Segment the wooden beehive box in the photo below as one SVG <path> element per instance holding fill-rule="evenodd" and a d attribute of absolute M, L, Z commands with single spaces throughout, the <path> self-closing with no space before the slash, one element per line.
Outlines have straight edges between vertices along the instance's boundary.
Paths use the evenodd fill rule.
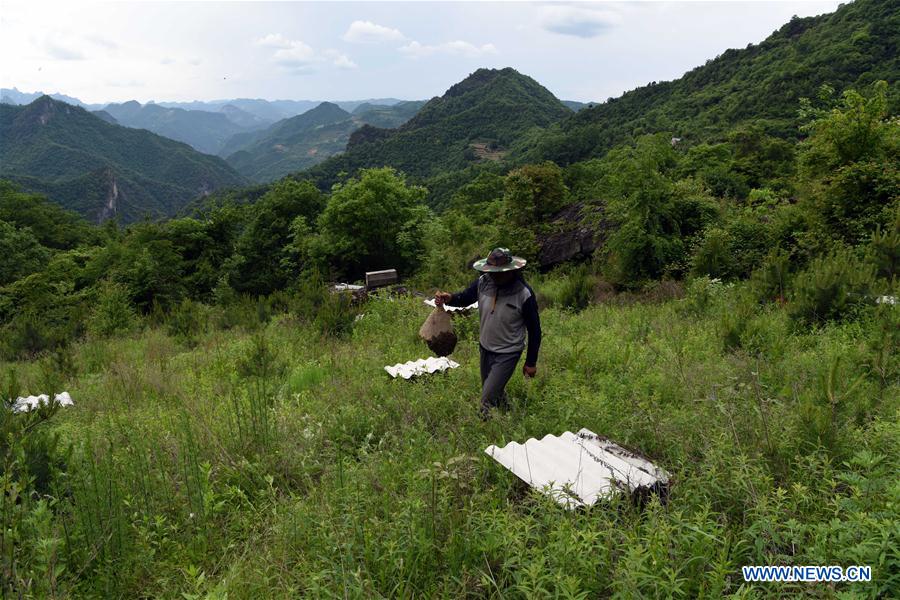
<path fill-rule="evenodd" d="M 378 271 L 366 272 L 365 275 L 366 288 L 371 289 L 387 285 L 393 284 L 398 282 L 398 277 L 396 269 L 388 269 Z"/>

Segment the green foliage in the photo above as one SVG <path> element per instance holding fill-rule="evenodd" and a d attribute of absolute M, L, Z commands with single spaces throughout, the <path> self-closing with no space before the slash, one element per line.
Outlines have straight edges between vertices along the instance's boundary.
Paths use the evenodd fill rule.
<path fill-rule="evenodd" d="M 887 228 L 876 227 L 867 246 L 868 259 L 875 265 L 877 276 L 890 281 L 894 281 L 900 273 L 900 210 L 898 210 L 891 226 Z"/>
<path fill-rule="evenodd" d="M 187 350 L 154 325 L 127 339 L 89 339 L 73 348 L 74 362 L 87 368 L 66 382 L 77 404 L 36 429 L 60 437 L 48 472 L 46 495 L 31 494 L 1 513 L 18 546 L 0 560 L 16 562 L 12 586 L 33 597 L 177 596 L 227 597 L 497 595 L 728 597 L 772 591 L 734 581 L 744 564 L 872 564 L 874 582 L 835 584 L 835 593 L 895 597 L 898 559 L 892 543 L 898 435 L 896 312 L 868 313 L 860 323 L 827 324 L 813 332 L 790 330 L 785 308 L 755 306 L 727 352 L 721 315 L 741 303 L 741 286 L 705 280 L 688 293 L 693 302 L 705 287 L 711 299 L 705 310 L 684 312 L 680 303 L 587 306 L 582 312 L 541 307 L 546 339 L 535 380 L 511 380 L 511 409 L 486 425 L 477 417 L 477 340 L 467 334 L 454 355 L 461 368 L 418 382 L 393 381 L 382 374 L 382 365 L 422 350 L 414 329 L 427 313 L 419 298 L 369 298 L 364 316 L 344 338 L 323 338 L 316 322 L 295 312 L 274 315 L 255 330 L 212 331 L 199 347 Z M 675 478 L 666 507 L 653 500 L 641 509 L 616 499 L 586 511 L 567 512 L 536 492 L 523 491 L 516 478 L 482 455 L 486 445 L 571 429 L 576 422 L 650 455 Z M 35 388 L 43 362 L 17 365 L 18 382 L 2 388 Z M 567 284 L 570 272 L 532 278 L 538 293 Z M 775 595 L 803 595 L 810 586 L 784 584 Z"/>
<path fill-rule="evenodd" d="M 506 205 L 507 219 L 517 225 L 525 227 L 538 225 L 567 205 L 568 191 L 563 181 L 562 170 L 553 162 L 545 162 L 540 164 L 524 166 L 508 174 L 505 180 L 504 201 Z"/>
<path fill-rule="evenodd" d="M 661 136 L 649 136 L 639 140 L 635 147 L 623 148 L 609 154 L 604 160 L 610 164 L 609 171 L 597 188 L 603 191 L 608 201 L 608 213 L 618 227 L 607 240 L 610 263 L 609 274 L 614 282 L 627 284 L 660 277 L 666 273 L 677 274 L 683 272 L 690 241 L 718 214 L 718 207 L 699 183 L 691 180 L 672 181 L 672 170 L 677 159 L 669 143 Z"/>
<path fill-rule="evenodd" d="M 416 235 L 425 216 L 418 207 L 426 194 L 424 188 L 407 185 L 404 177 L 390 168 L 362 170 L 360 176 L 336 187 L 318 221 L 319 234 L 313 242 L 311 253 L 325 265 L 329 265 L 341 276 L 357 277 L 366 271 L 393 267 L 402 271 L 411 269 L 417 261 L 420 241 Z"/>
<path fill-rule="evenodd" d="M 218 153 L 226 157 L 229 164 L 245 177 L 258 182 L 272 181 L 312 166 L 344 150 L 352 132 L 359 127 L 359 123 L 351 118 L 351 114 L 331 102 L 324 102 L 315 108 L 290 118 L 279 121 L 262 131 L 239 134 L 231 138 Z"/>
<path fill-rule="evenodd" d="M 900 206 L 900 122 L 895 118 L 888 118 L 887 84 L 882 81 L 874 85 L 870 96 L 866 97 L 851 89 L 844 93 L 838 106 L 829 111 L 812 109 L 807 105 L 805 111 L 812 119 L 806 127 L 811 136 L 803 143 L 801 162 L 806 182 L 810 189 L 807 201 L 808 207 L 821 222 L 827 236 L 852 244 L 863 242 L 880 225 L 886 225 Z"/>
<path fill-rule="evenodd" d="M 5 221 L 0 220 L 0 286 L 6 285 L 18 279 L 40 270 L 49 258 L 49 250 L 41 245 L 28 228 L 18 229 Z"/>
<path fill-rule="evenodd" d="M 654 82 L 576 113 L 556 126 L 522 138 L 513 150 L 516 157 L 524 162 L 549 159 L 563 166 L 601 155 L 644 134 L 667 132 L 682 139 L 685 144 L 722 140 L 736 125 L 746 125 L 767 135 L 787 139 L 797 139 L 797 100 L 814 96 L 821 85 L 828 84 L 838 89 L 853 87 L 860 89 L 880 79 L 892 82 L 889 94 L 890 109 L 895 112 L 900 100 L 897 83 L 896 31 L 900 28 L 900 16 L 888 0 L 858 0 L 841 6 L 833 13 L 805 18 L 795 17 L 763 41 L 740 49 L 731 49 L 671 82 Z M 713 166 L 708 174 L 719 182 L 707 181 L 713 190 L 740 194 L 742 177 Z M 747 164 L 752 170 L 763 171 L 763 163 Z M 760 187 L 759 183 L 750 183 L 748 187 Z"/>
<path fill-rule="evenodd" d="M 556 303 L 558 306 L 576 311 L 580 311 L 586 308 L 594 300 L 594 295 L 595 279 L 587 266 L 582 265 L 572 271 L 565 280 L 556 298 Z"/>
<path fill-rule="evenodd" d="M 790 307 L 790 315 L 799 322 L 807 324 L 819 324 L 827 321 L 844 319 L 853 316 L 860 307 L 873 301 L 872 295 L 875 290 L 875 269 L 871 264 L 859 259 L 852 250 L 845 249 L 835 251 L 829 255 L 813 260 L 807 269 L 798 273 L 794 281 Z"/>
<path fill-rule="evenodd" d="M 198 303 L 186 298 L 180 304 L 176 306 L 168 316 L 166 325 L 168 334 L 180 342 L 192 347 L 197 344 L 199 336 L 206 331 L 208 315 L 204 307 Z"/>
<path fill-rule="evenodd" d="M 353 304 L 353 298 L 350 294 L 342 293 L 332 293 L 319 272 L 314 270 L 303 274 L 290 301 L 290 308 L 292 312 L 308 323 L 313 324 L 321 334 L 326 336 L 341 337 L 349 334 L 359 312 Z"/>
<path fill-rule="evenodd" d="M 131 331 L 139 324 L 136 312 L 125 287 L 121 285 L 107 282 L 100 287 L 92 312 L 87 321 L 87 329 L 88 333 L 95 336 L 104 337 Z"/>
<path fill-rule="evenodd" d="M 751 281 L 758 298 L 765 301 L 777 301 L 782 303 L 786 300 L 792 275 L 790 258 L 786 251 L 775 249 L 767 255 L 760 266 L 752 273 Z"/>
<path fill-rule="evenodd" d="M 67 210 L 43 196 L 25 193 L 19 190 L 17 186 L 8 181 L 0 179 L 0 221 L 4 221 L 20 230 L 27 228 L 42 246 L 52 249 L 69 250 L 81 245 L 97 243 L 104 237 L 102 233 L 88 224 L 85 220 L 75 213 Z"/>
<path fill-rule="evenodd" d="M 47 194 L 56 202 L 94 222 L 114 217 L 124 222 L 135 221 L 149 215 L 155 217 L 172 216 L 197 196 L 218 188 L 239 185 L 244 180 L 221 159 L 199 153 L 188 146 L 143 130 L 110 124 L 85 110 L 44 96 L 26 106 L 0 104 L 0 177 L 16 181 L 26 190 Z"/>
<path fill-rule="evenodd" d="M 64 476 L 69 452 L 62 446 L 58 432 L 53 432 L 49 423 L 60 408 L 56 405 L 43 406 L 27 413 L 15 414 L 10 411 L 10 403 L 21 391 L 15 370 L 10 369 L 1 380 L 3 384 L 0 390 L 0 508 L 0 525 L 4 534 L 0 537 L 0 593 L 7 595 L 30 589 L 37 597 L 57 594 L 59 582 L 65 571 L 63 555 L 64 542 L 53 522 L 60 492 L 59 480 Z"/>
<path fill-rule="evenodd" d="M 361 169 L 388 166 L 402 171 L 413 178 L 425 178 L 450 171 L 463 170 L 480 160 L 471 149 L 473 144 L 492 139 L 497 149 L 505 149 L 526 131 L 545 127 L 568 116 L 572 112 L 536 81 L 509 68 L 499 70 L 479 69 L 460 82 L 449 88 L 445 94 L 426 103 L 413 118 L 396 130 L 365 128 L 370 134 L 352 138 L 345 153 L 333 157 L 307 171 L 323 187 L 329 187 L 337 181 L 340 172 L 355 174 Z M 443 197 L 449 199 L 453 191 Z"/>
<path fill-rule="evenodd" d="M 761 265 L 775 243 L 771 222 L 773 211 L 767 206 L 750 206 L 735 210 L 722 218 L 723 225 L 709 227 L 703 234 L 691 258 L 692 270 L 695 275 L 704 274 L 725 279 L 745 279 Z M 751 193 L 751 197 L 759 201 L 760 196 Z"/>
<path fill-rule="evenodd" d="M 306 224 L 314 222 L 324 207 L 324 197 L 311 183 L 285 179 L 272 187 L 254 206 L 250 220 L 236 241 L 233 255 L 229 260 L 230 284 L 238 292 L 259 295 L 266 295 L 283 288 L 303 269 L 305 257 L 299 251 L 289 255 L 285 248 L 291 243 L 296 247 L 309 233 Z"/>

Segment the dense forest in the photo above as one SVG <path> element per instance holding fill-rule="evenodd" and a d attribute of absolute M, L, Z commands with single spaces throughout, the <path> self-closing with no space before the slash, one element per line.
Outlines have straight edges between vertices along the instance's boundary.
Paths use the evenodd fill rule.
<path fill-rule="evenodd" d="M 23 393 L 71 391 L 77 405 L 16 415 L 0 410 L 0 483 L 3 487 L 0 590 L 24 597 L 459 597 L 898 597 L 900 587 L 897 471 L 900 467 L 900 281 L 900 120 L 897 115 L 897 4 L 860 0 L 821 17 L 793 20 L 759 45 L 726 53 L 673 82 L 654 84 L 575 114 L 536 82 L 510 69 L 477 71 L 395 129 L 362 127 L 343 154 L 276 182 L 212 193 L 168 219 L 94 224 L 68 209 L 82 192 L 30 191 L 22 177 L 0 182 L 0 388 L 10 400 Z M 426 352 L 414 333 L 425 315 L 423 296 L 471 283 L 471 260 L 504 245 L 530 261 L 525 275 L 535 286 L 546 335 L 538 379 L 511 383 L 512 409 L 483 424 L 469 399 L 477 397 L 477 316 L 458 318 L 460 370 L 417 383 L 382 379 L 382 367 Z M 584 426 L 644 451 L 677 476 L 671 495 L 640 506 L 613 499 L 601 509 L 567 513 L 537 493 L 528 493 L 481 455 L 485 446 Z M 741 564 L 872 565 L 873 581 L 865 584 L 751 586 L 739 578 Z M 398 268 L 403 286 L 363 295 L 332 293 L 329 283 L 359 281 L 367 270 Z M 589 230 L 597 250 L 559 266 L 545 261 L 548 239 Z M 63 179 L 65 162 L 37 146 L 20 161 L 45 158 Z M 509 101 L 531 106 L 511 115 Z M 67 106 L 45 98 L 52 111 Z"/>
<path fill-rule="evenodd" d="M 199 153 L 187 145 L 138 129 L 132 129 L 111 123 L 83 109 L 44 96 L 24 107 L 0 103 L 0 177 L 15 181 L 27 189 L 45 194 L 59 204 L 96 222 L 117 216 L 125 222 L 146 217 L 159 218 L 174 214 L 190 201 L 222 187 L 242 185 L 246 181 L 221 159 Z"/>

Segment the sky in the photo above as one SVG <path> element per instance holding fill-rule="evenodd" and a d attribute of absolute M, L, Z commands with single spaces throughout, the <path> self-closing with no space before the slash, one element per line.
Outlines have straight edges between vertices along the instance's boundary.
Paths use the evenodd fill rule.
<path fill-rule="evenodd" d="M 727 50 L 762 41 L 794 15 L 809 16 L 835 11 L 838 1 L 731 2 L 207 2 L 61 2 L 0 0 L 0 86 L 27 92 L 65 93 L 88 103 L 207 100 L 237 98 L 344 100 L 371 98 L 429 99 L 481 67 L 512 67 L 535 79 L 563 100 L 602 101 L 649 82 L 671 80 Z"/>

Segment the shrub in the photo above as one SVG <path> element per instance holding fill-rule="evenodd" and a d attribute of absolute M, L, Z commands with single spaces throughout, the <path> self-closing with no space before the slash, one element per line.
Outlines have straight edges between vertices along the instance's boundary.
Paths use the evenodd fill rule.
<path fill-rule="evenodd" d="M 883 230 L 880 225 L 872 235 L 867 248 L 868 259 L 876 266 L 876 276 L 892 281 L 900 274 L 900 210 L 898 210 L 892 226 Z"/>
<path fill-rule="evenodd" d="M 732 351 L 742 347 L 750 351 L 759 349 L 755 343 L 746 348 L 748 339 L 752 338 L 759 326 L 754 321 L 758 306 L 752 297 L 747 292 L 737 294 L 736 298 L 723 307 L 719 317 L 718 332 L 725 351 Z"/>
<path fill-rule="evenodd" d="M 100 288 L 96 302 L 87 323 L 87 329 L 90 334 L 99 337 L 107 337 L 117 333 L 127 332 L 137 325 L 138 317 L 129 297 L 128 290 L 122 285 L 106 281 Z"/>
<path fill-rule="evenodd" d="M 0 513 L 0 525 L 4 534 L 0 537 L 0 595 L 17 595 L 16 590 L 30 589 L 39 597 L 49 597 L 61 570 L 54 564 L 63 557 L 57 555 L 57 547 L 63 543 L 49 522 L 53 515 L 49 512 L 47 497 L 55 491 L 55 482 L 66 468 L 69 451 L 61 446 L 58 433 L 52 432 L 47 423 L 60 408 L 55 405 L 41 407 L 27 413 L 13 414 L 7 401 L 21 393 L 15 371 L 11 370 L 0 393 L 0 489 L 3 509 Z M 27 580 L 36 572 L 44 576 L 32 581 Z"/>
<path fill-rule="evenodd" d="M 681 311 L 693 315 L 703 315 L 722 302 L 726 297 L 730 284 L 723 284 L 720 279 L 704 276 L 691 279 L 686 291 L 685 297 L 681 302 Z"/>
<path fill-rule="evenodd" d="M 198 336 L 206 330 L 207 322 L 207 315 L 202 304 L 186 299 L 181 302 L 168 316 L 166 327 L 169 334 L 180 342 L 192 347 L 196 345 Z"/>
<path fill-rule="evenodd" d="M 313 323 L 324 335 L 341 336 L 346 335 L 351 331 L 357 312 L 353 305 L 353 296 L 348 293 L 332 293 L 318 272 L 314 271 L 305 275 L 298 284 L 292 303 L 292 311 L 300 318 L 309 323 Z"/>
<path fill-rule="evenodd" d="M 577 311 L 583 310 L 590 304 L 593 298 L 594 286 L 594 279 L 588 269 L 585 265 L 581 265 L 572 272 L 564 281 L 560 289 L 557 298 L 557 303 L 563 307 Z"/>
<path fill-rule="evenodd" d="M 751 277 L 752 286 L 759 300 L 784 302 L 787 295 L 787 290 L 791 273 L 790 257 L 784 250 L 776 249 L 767 256 L 760 267 L 754 271 Z"/>
<path fill-rule="evenodd" d="M 858 258 L 851 250 L 842 249 L 814 260 L 807 269 L 798 274 L 794 282 L 793 291 L 789 311 L 793 320 L 806 324 L 817 324 L 829 321 L 841 320 L 853 316 L 861 306 L 869 302 L 875 279 L 875 269 L 873 265 Z"/>

